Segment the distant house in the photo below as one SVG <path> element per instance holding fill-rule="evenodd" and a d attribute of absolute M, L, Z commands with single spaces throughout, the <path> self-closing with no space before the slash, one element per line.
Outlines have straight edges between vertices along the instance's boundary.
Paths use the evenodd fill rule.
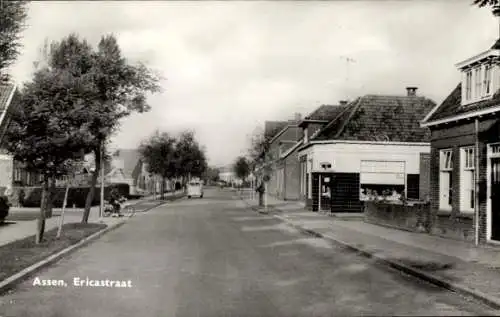
<path fill-rule="evenodd" d="M 461 73 L 461 81 L 443 102 L 430 111 L 423 121 L 421 126 L 430 128 L 432 134 L 431 149 L 431 209 L 434 216 L 433 233 L 463 240 L 474 241 L 476 236 L 474 216 L 477 211 L 477 225 L 479 243 L 500 242 L 500 169 L 500 67 L 498 60 L 500 53 L 500 39 L 489 49 L 455 65 Z"/>
<path fill-rule="evenodd" d="M 14 162 L 12 156 L 8 154 L 4 147 L 0 147 L 0 187 L 11 188 L 15 185 L 16 181 L 19 182 L 27 178 L 30 183 L 35 183 L 40 181 L 40 177 L 31 173 L 27 173 L 20 169 L 15 169 L 15 166 L 21 165 L 17 162 Z M 16 85 L 12 84 L 0 84 L 0 142 L 2 142 L 9 125 L 11 112 L 19 95 Z"/>
<path fill-rule="evenodd" d="M 364 200 L 380 197 L 385 193 L 392 193 L 392 197 L 420 198 L 421 184 L 427 183 L 420 180 L 421 158 L 430 154 L 430 133 L 428 129 L 420 127 L 419 122 L 435 104 L 432 100 L 416 95 L 416 88 L 408 86 L 406 95 L 365 95 L 343 106 L 336 117 L 326 124 L 320 120 L 312 121 L 304 127 L 304 143 L 299 150 L 299 158 L 302 164 L 301 186 L 307 194 L 305 201 L 307 206 L 313 210 L 325 210 L 333 212 L 361 212 Z"/>
<path fill-rule="evenodd" d="M 232 169 L 232 166 L 225 166 L 220 168 L 219 169 L 219 179 L 222 181 L 226 182 L 227 184 L 231 184 L 235 182 L 236 181 L 236 177 L 235 174 Z"/>
<path fill-rule="evenodd" d="M 150 183 L 153 178 L 146 170 L 146 166 L 142 160 L 139 151 L 136 149 L 117 149 L 112 155 L 112 160 L 109 169 L 105 176 L 105 181 L 109 183 L 127 183 L 130 187 L 130 195 L 143 195 L 151 189 Z"/>
<path fill-rule="evenodd" d="M 268 185 L 268 192 L 280 199 L 299 199 L 298 175 L 299 167 L 298 160 L 293 160 L 293 156 L 287 155 L 290 149 L 296 145 L 300 141 L 302 134 L 302 130 L 298 125 L 301 119 L 300 114 L 296 113 L 293 120 L 279 122 L 266 122 L 266 135 L 269 139 L 269 145 L 268 156 L 270 167 L 270 179 Z"/>

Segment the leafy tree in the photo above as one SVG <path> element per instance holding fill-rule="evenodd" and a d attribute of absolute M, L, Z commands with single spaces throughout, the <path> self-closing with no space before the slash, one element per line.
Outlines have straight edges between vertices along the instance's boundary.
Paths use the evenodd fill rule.
<path fill-rule="evenodd" d="M 261 180 L 267 182 L 270 178 L 272 170 L 272 165 L 271 165 L 275 158 L 274 157 L 270 150 L 270 141 L 271 137 L 265 135 L 264 130 L 256 129 L 253 133 L 251 137 L 251 146 L 249 150 L 249 154 L 250 160 L 249 164 L 250 166 L 250 170 L 254 172 L 258 175 Z"/>
<path fill-rule="evenodd" d="M 85 209 L 82 219 L 83 224 L 87 222 L 102 161 L 101 152 L 110 136 L 118 129 L 120 120 L 135 112 L 141 113 L 151 110 L 146 97 L 147 93 L 154 93 L 162 91 L 159 85 L 160 77 L 141 63 L 134 65 L 130 63 L 123 57 L 116 39 L 113 35 L 102 36 L 97 49 L 92 56 L 92 72 L 95 91 L 89 98 L 87 109 L 87 119 L 90 124 L 89 130 L 93 137 L 93 141 L 88 148 L 94 153 L 96 170 L 92 174 L 91 189 L 87 197 Z M 60 59 L 63 68 L 65 66 L 64 59 Z"/>
<path fill-rule="evenodd" d="M 492 7 L 499 4 L 499 0 L 474 0 L 473 3 L 473 5 L 476 5 L 480 7 L 488 6 L 492 6 Z"/>
<path fill-rule="evenodd" d="M 233 166 L 233 170 L 236 176 L 240 179 L 244 181 L 246 181 L 246 179 L 250 173 L 250 166 L 248 162 L 246 157 L 242 156 L 241 156 L 236 159 L 236 161 Z"/>
<path fill-rule="evenodd" d="M 20 40 L 20 33 L 25 27 L 24 23 L 27 16 L 27 5 L 28 1 L 11 0 L 7 1 L 0 1 L 0 77 L 0 81 L 8 80 L 8 76 L 4 70 L 13 63 L 19 54 L 19 48 L 21 47 Z"/>
<path fill-rule="evenodd" d="M 207 167 L 207 168 L 203 174 L 203 179 L 207 182 L 215 182 L 219 181 L 219 169 L 214 167 Z"/>
<path fill-rule="evenodd" d="M 143 159 L 147 166 L 148 172 L 152 174 L 159 175 L 162 177 L 161 195 L 161 199 L 164 199 L 165 186 L 166 180 L 176 176 L 174 168 L 175 152 L 176 139 L 165 132 L 161 133 L 157 130 L 150 138 L 142 142 L 139 148 L 139 151 Z"/>
<path fill-rule="evenodd" d="M 81 97 L 86 89 L 86 84 L 66 70 L 44 68 L 35 72 L 33 80 L 27 83 L 19 94 L 12 112 L 10 124 L 5 135 L 5 147 L 13 155 L 14 159 L 24 164 L 26 169 L 43 175 L 42 200 L 38 222 L 36 240 L 37 244 L 41 241 L 44 233 L 46 212 L 52 199 L 50 190 L 55 178 L 68 172 L 68 161 L 75 159 L 79 159 L 83 156 L 82 145 L 89 141 L 90 136 L 87 130 L 87 125 L 82 119 L 85 108 L 85 102 Z"/>
<path fill-rule="evenodd" d="M 175 172 L 176 176 L 183 176 L 186 180 L 193 176 L 201 177 L 207 168 L 207 162 L 204 148 L 202 148 L 196 140 L 193 131 L 185 131 L 180 134 L 175 151 Z"/>

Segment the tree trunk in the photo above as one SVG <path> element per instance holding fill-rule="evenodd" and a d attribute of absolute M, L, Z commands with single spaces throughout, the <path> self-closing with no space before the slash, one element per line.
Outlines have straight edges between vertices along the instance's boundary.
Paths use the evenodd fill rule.
<path fill-rule="evenodd" d="M 35 238 L 35 243 L 38 244 L 42 242 L 43 237 L 45 229 L 45 217 L 49 193 L 49 189 L 48 178 L 45 174 L 44 176 L 44 182 L 42 188 L 42 196 L 39 217 L 37 221 L 37 230 Z"/>
<path fill-rule="evenodd" d="M 49 178 L 49 194 L 47 198 L 47 206 L 45 218 L 51 218 L 53 213 L 53 206 L 56 195 L 56 181 L 55 176 L 53 176 Z"/>
<path fill-rule="evenodd" d="M 95 161 L 95 169 L 92 175 L 91 182 L 88 194 L 86 200 L 86 202 L 84 212 L 82 218 L 82 223 L 88 223 L 89 216 L 90 214 L 90 210 L 92 206 L 93 198 L 94 200 L 95 189 L 100 170 L 101 164 L 101 160 L 100 149 L 98 148 L 94 149 Z"/>

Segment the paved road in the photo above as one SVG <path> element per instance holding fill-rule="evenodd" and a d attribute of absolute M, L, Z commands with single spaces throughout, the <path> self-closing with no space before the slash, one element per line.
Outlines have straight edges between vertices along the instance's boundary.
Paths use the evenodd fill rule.
<path fill-rule="evenodd" d="M 124 316 L 187 316 L 287 316 L 406 315 L 484 315 L 497 313 L 480 304 L 372 263 L 370 260 L 341 249 L 322 239 L 306 237 L 287 227 L 274 218 L 257 214 L 247 209 L 227 191 L 208 190 L 204 199 L 183 199 L 135 216 L 125 225 L 59 262 L 37 275 L 41 279 L 63 279 L 69 286 L 33 286 L 34 277 L 24 282 L 11 293 L 0 298 L 0 316 Z M 124 280 L 124 287 L 130 279 L 132 287 L 109 288 L 72 285 L 75 277 L 102 280 Z"/>

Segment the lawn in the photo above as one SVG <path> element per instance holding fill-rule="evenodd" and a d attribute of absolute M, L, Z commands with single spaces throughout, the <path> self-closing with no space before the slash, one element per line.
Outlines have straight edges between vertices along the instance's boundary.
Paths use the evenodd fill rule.
<path fill-rule="evenodd" d="M 77 243 L 87 237 L 106 227 L 108 225 L 91 223 L 88 224 L 74 223 L 63 224 L 63 230 L 60 238 L 56 239 L 57 228 L 45 232 L 43 241 L 39 245 L 35 244 L 35 235 L 5 245 L 0 247 L 0 281 L 1 281 L 18 272 L 64 249 L 69 246 Z"/>

